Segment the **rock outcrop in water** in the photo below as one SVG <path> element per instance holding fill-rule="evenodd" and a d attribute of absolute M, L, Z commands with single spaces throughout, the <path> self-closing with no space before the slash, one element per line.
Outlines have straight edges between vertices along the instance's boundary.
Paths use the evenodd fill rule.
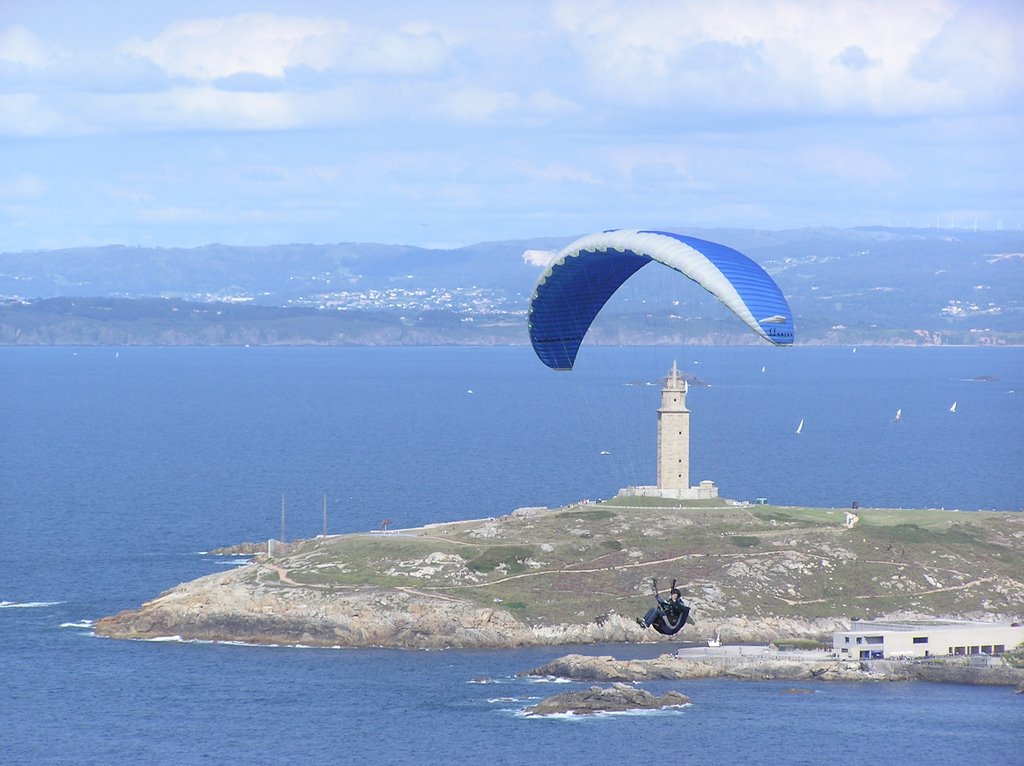
<path fill-rule="evenodd" d="M 568 692 L 552 696 L 533 706 L 527 708 L 526 712 L 532 715 L 572 714 L 587 715 L 602 712 L 620 712 L 634 710 L 647 710 L 674 707 L 690 704 L 691 700 L 687 696 L 675 691 L 671 691 L 661 696 L 656 696 L 651 693 L 623 683 L 617 683 L 607 689 L 595 686 L 583 691 Z"/>
<path fill-rule="evenodd" d="M 702 656 L 683 657 L 667 654 L 650 660 L 622 660 L 609 656 L 567 655 L 526 672 L 522 675 L 560 677 L 578 681 L 633 682 L 721 677 L 750 680 L 927 681 L 983 685 L 1013 686 L 1024 682 L 1024 670 L 1007 667 L 985 667 L 905 661 L 861 662 L 824 657 L 819 653 L 787 652 L 766 652 L 749 656 L 734 654 L 709 654 Z"/>
<path fill-rule="evenodd" d="M 814 678 L 832 680 L 863 680 L 868 676 L 860 670 L 860 664 L 820 658 L 806 658 L 794 651 L 792 658 L 737 657 L 705 656 L 685 659 L 667 654 L 648 660 L 622 660 L 609 656 L 566 655 L 525 673 L 534 676 L 551 676 L 583 681 L 639 682 L 657 680 L 678 680 L 727 676 L 747 680 L 800 680 Z"/>

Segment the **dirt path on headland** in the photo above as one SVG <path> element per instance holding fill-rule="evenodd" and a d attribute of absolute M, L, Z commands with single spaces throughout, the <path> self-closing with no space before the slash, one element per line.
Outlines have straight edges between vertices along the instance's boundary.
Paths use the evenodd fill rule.
<path fill-rule="evenodd" d="M 993 576 L 977 579 L 970 582 L 954 586 L 943 587 L 913 592 L 914 596 L 963 590 L 999 579 Z M 821 603 L 826 603 L 826 599 L 800 600 L 791 600 L 775 595 L 773 597 L 791 606 Z M 894 593 L 892 594 L 854 595 L 851 599 L 875 599 L 902 596 L 906 596 L 906 593 Z"/>

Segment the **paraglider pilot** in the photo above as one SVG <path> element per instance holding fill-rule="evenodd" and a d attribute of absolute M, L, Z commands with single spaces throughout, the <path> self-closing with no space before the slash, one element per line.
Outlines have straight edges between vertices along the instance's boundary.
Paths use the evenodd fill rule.
<path fill-rule="evenodd" d="M 690 608 L 682 600 L 681 592 L 676 588 L 676 580 L 673 581 L 669 599 L 662 598 L 658 592 L 656 580 L 654 582 L 655 598 L 658 603 L 648 611 L 643 618 L 637 618 L 637 624 L 642 628 L 654 627 L 657 631 L 665 635 L 675 635 L 686 623 L 690 613 Z"/>

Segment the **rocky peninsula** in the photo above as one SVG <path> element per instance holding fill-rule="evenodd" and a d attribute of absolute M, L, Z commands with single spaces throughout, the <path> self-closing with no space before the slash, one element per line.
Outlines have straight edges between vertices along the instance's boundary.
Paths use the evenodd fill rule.
<path fill-rule="evenodd" d="M 1024 554 L 1024 514 L 860 509 L 858 525 L 847 528 L 842 510 L 748 505 L 719 500 L 670 503 L 649 498 L 617 498 L 556 509 L 525 508 L 503 517 L 446 523 L 386 533 L 344 534 L 250 548 L 261 551 L 242 567 L 181 584 L 139 607 L 96 621 L 95 633 L 115 638 L 204 640 L 316 646 L 434 648 L 700 641 L 719 635 L 723 641 L 807 645 L 831 641 L 831 632 L 848 627 L 852 617 L 927 615 L 999 620 L 1019 619 L 1024 610 L 1024 589 L 1019 564 Z M 697 621 L 673 640 L 637 626 L 633 619 L 652 605 L 652 577 L 664 586 L 677 577 Z"/>

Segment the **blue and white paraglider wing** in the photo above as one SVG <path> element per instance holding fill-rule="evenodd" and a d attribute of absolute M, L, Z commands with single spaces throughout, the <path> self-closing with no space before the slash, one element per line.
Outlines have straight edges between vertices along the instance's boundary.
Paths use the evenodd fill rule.
<path fill-rule="evenodd" d="M 581 343 L 597 314 L 619 287 L 640 268 L 654 261 L 678 271 L 713 294 L 749 327 L 767 341 L 780 346 L 792 345 L 794 336 L 792 312 L 778 285 L 759 265 L 738 251 L 721 244 L 669 232 L 632 230 L 612 230 L 582 237 L 561 250 L 539 280 L 531 299 L 528 318 L 531 343 L 539 358 L 548 366 L 557 370 L 571 370 Z"/>

